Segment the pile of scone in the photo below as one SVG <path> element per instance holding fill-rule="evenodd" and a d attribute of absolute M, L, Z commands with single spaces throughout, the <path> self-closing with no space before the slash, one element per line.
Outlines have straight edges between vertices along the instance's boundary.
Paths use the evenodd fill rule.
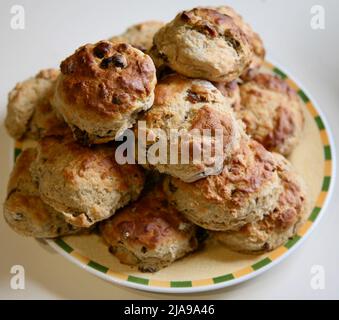
<path fill-rule="evenodd" d="M 151 21 L 132 26 L 125 33 L 97 43 L 82 46 L 62 62 L 59 70 L 42 70 L 35 76 L 18 84 L 9 94 L 8 111 L 5 125 L 9 134 L 16 140 L 33 140 L 32 147 L 25 148 L 17 159 L 9 181 L 7 195 L 4 205 L 4 219 L 19 234 L 40 238 L 50 238 L 74 234 L 93 232 L 99 233 L 115 256 L 124 264 L 135 265 L 142 271 L 153 272 L 199 249 L 205 241 L 219 241 L 227 248 L 240 252 L 256 254 L 272 250 L 279 246 L 296 233 L 307 215 L 307 200 L 303 181 L 286 158 L 300 141 L 304 123 L 302 104 L 297 94 L 283 80 L 264 71 L 261 67 L 264 61 L 265 50 L 258 34 L 230 6 L 216 7 L 200 7 L 181 12 L 168 24 Z M 137 131 L 137 123 L 141 120 L 146 123 L 145 130 L 150 135 L 158 129 L 170 133 L 172 129 L 185 130 L 189 136 L 191 129 L 223 130 L 223 158 L 220 164 L 212 167 L 210 160 L 175 164 L 167 163 L 120 164 L 115 155 L 128 128 Z M 150 149 L 156 141 L 146 141 L 146 149 Z M 210 144 L 215 143 L 210 135 Z"/>

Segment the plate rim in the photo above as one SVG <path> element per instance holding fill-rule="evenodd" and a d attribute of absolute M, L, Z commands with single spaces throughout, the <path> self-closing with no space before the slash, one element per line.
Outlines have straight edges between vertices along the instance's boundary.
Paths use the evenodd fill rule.
<path fill-rule="evenodd" d="M 290 73 L 289 70 L 270 58 L 265 61 L 265 66 L 281 77 L 287 80 L 289 84 L 296 88 L 313 118 L 317 122 L 315 118 L 320 118 L 320 124 L 317 123 L 317 127 L 320 134 L 324 132 L 323 136 L 321 135 L 322 146 L 325 152 L 325 147 L 329 147 L 329 160 L 325 154 L 324 161 L 325 165 L 324 171 L 323 184 L 328 177 L 329 179 L 327 190 L 321 189 L 309 218 L 295 237 L 273 251 L 266 257 L 260 260 L 254 264 L 238 271 L 229 274 L 206 279 L 181 281 L 163 280 L 154 280 L 115 272 L 104 266 L 82 255 L 72 248 L 65 242 L 61 238 L 57 239 L 46 239 L 46 242 L 58 253 L 78 266 L 92 274 L 109 282 L 125 287 L 149 292 L 177 294 L 194 293 L 212 291 L 227 287 L 236 285 L 258 276 L 270 269 L 285 259 L 299 248 L 314 230 L 327 210 L 328 205 L 333 195 L 336 177 L 336 149 L 333 135 L 327 119 L 316 100 L 297 78 Z M 317 209 L 314 221 L 309 220 L 312 216 Z M 234 277 L 235 273 L 243 274 L 238 277 Z M 214 279 L 218 279 L 216 283 Z"/>

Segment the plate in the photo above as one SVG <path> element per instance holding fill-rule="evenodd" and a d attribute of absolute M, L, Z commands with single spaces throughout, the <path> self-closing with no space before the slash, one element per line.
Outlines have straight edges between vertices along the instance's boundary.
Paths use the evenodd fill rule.
<path fill-rule="evenodd" d="M 266 271 L 284 259 L 301 244 L 316 226 L 324 212 L 331 195 L 335 173 L 334 143 L 326 121 L 319 108 L 309 94 L 303 89 L 282 69 L 266 61 L 263 71 L 275 74 L 284 79 L 297 91 L 303 102 L 305 118 L 305 126 L 304 135 L 300 143 L 290 157 L 292 163 L 304 178 L 308 186 L 310 199 L 312 204 L 308 219 L 300 229 L 297 235 L 272 252 L 257 256 L 234 253 L 219 245 L 208 246 L 204 249 L 176 262 L 170 266 L 153 274 L 143 273 L 131 267 L 120 264 L 118 260 L 108 252 L 108 248 L 98 235 L 84 235 L 64 237 L 53 240 L 46 240 L 50 246 L 67 259 L 91 273 L 110 282 L 128 287 L 154 292 L 173 293 L 189 293 L 213 290 L 234 285 L 254 277 Z M 19 154 L 24 145 L 17 143 L 15 151 L 15 155 Z M 289 272 L 287 267 L 283 272 Z"/>

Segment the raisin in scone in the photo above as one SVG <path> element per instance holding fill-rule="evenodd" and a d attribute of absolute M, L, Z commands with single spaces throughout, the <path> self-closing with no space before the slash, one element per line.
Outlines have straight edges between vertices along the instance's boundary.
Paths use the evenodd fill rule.
<path fill-rule="evenodd" d="M 43 202 L 40 197 L 38 186 L 33 180 L 30 171 L 31 166 L 36 157 L 37 153 L 35 149 L 31 148 L 23 151 L 17 159 L 8 184 L 7 195 L 4 205 L 4 216 L 5 220 L 12 229 L 21 235 L 39 238 L 51 238 L 73 234 L 82 230 L 66 222 L 62 214 L 56 211 L 51 207 Z"/>
<path fill-rule="evenodd" d="M 139 270 L 143 272 L 155 272 L 194 251 L 198 248 L 199 241 L 198 227 L 187 220 L 168 202 L 164 193 L 161 184 L 135 202 L 124 208 L 111 218 L 101 223 L 100 229 L 103 237 L 110 247 L 110 252 L 116 256 L 123 264 L 138 266 Z"/>
<path fill-rule="evenodd" d="M 224 160 L 230 157 L 234 149 L 238 148 L 241 138 L 245 135 L 241 121 L 237 120 L 232 110 L 230 102 L 211 83 L 205 80 L 191 79 L 176 74 L 167 76 L 156 85 L 154 106 L 140 118 L 137 135 L 140 143 L 140 137 L 147 137 L 145 144 L 147 151 L 147 166 L 155 169 L 162 173 L 168 174 L 187 182 L 193 182 L 206 176 L 220 173 L 223 167 Z M 164 146 L 164 157 L 151 157 L 158 146 Z M 144 129 L 140 129 L 141 121 L 144 121 Z M 173 138 L 177 133 L 177 141 Z M 208 146 L 210 152 L 205 151 Z"/>
<path fill-rule="evenodd" d="M 108 218 L 114 214 L 116 210 L 130 202 L 137 199 L 144 185 L 144 175 L 142 169 L 137 165 L 128 164 L 120 165 L 115 160 L 115 148 L 110 145 L 97 145 L 90 148 L 76 143 L 72 137 L 49 137 L 41 140 L 38 145 L 38 155 L 31 168 L 32 176 L 39 186 L 40 195 L 43 201 L 64 215 L 66 221 L 78 227 L 89 227 L 97 222 Z"/>
<path fill-rule="evenodd" d="M 214 8 L 221 13 L 225 14 L 233 18 L 234 21 L 238 26 L 246 35 L 252 48 L 253 54 L 252 62 L 251 63 L 241 76 L 248 77 L 252 74 L 256 72 L 264 62 L 266 52 L 264 46 L 263 42 L 259 34 L 255 32 L 249 24 L 245 22 L 241 15 L 237 13 L 234 9 L 228 6 L 221 6 Z"/>
<path fill-rule="evenodd" d="M 283 185 L 283 189 L 281 193 L 276 207 L 261 220 L 247 224 L 237 231 L 219 232 L 215 233 L 215 237 L 224 245 L 233 250 L 245 253 L 257 254 L 273 250 L 286 242 L 289 238 L 294 236 L 306 218 L 307 212 L 307 195 L 304 181 L 295 171 L 290 163 L 282 156 L 278 154 L 273 154 L 277 162 L 278 173 Z"/>
<path fill-rule="evenodd" d="M 177 72 L 188 77 L 204 79 L 217 82 L 229 82 L 234 80 L 244 72 L 250 66 L 253 56 L 252 47 L 246 35 L 237 24 L 233 18 L 220 12 L 216 9 L 199 7 L 191 10 L 184 11 L 178 14 L 174 20 L 164 26 L 155 34 L 153 42 L 154 44 L 150 53 L 157 67 L 166 65 Z"/>
<path fill-rule="evenodd" d="M 58 77 L 54 94 L 51 103 L 62 116 L 72 129 L 76 139 L 85 144 L 96 144 L 105 143 L 119 137 L 125 130 L 133 125 L 139 113 L 150 108 L 154 99 L 154 89 L 156 82 L 156 71 L 151 58 L 139 50 L 126 43 L 113 43 L 109 41 L 101 41 L 95 44 L 88 44 L 81 47 L 72 55 L 61 63 L 61 73 Z"/>
<path fill-rule="evenodd" d="M 205 229 L 218 231 L 235 230 L 250 222 L 262 219 L 266 213 L 274 209 L 281 191 L 281 183 L 277 171 L 273 155 L 256 141 L 243 138 L 243 142 L 240 146 L 233 154 L 229 161 L 226 162 L 222 172 L 218 175 L 213 176 L 209 176 L 193 183 L 186 183 L 178 179 L 171 177 L 166 178 L 164 184 L 164 189 L 170 201 L 186 218 Z"/>

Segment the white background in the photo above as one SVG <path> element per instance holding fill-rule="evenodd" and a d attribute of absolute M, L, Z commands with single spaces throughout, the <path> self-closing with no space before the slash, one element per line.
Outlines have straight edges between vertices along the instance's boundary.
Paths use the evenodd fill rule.
<path fill-rule="evenodd" d="M 67 261 L 57 254 L 48 252 L 33 239 L 21 237 L 12 232 L 0 216 L 0 298 L 20 299 L 24 298 L 99 299 L 144 299 L 161 298 L 180 299 L 184 298 L 225 299 L 264 299 L 271 298 L 310 299 L 339 298 L 339 216 L 338 211 L 339 201 L 336 189 L 333 198 L 323 219 L 309 239 L 285 261 L 259 277 L 237 286 L 209 293 L 190 295 L 167 295 L 146 293 L 113 285 L 91 275 Z M 106 1 L 94 0 L 35 1 L 1 0 L 0 5 L 0 118 L 0 202 L 4 200 L 7 180 L 11 167 L 12 142 L 5 133 L 3 122 L 6 109 L 7 93 L 17 82 L 35 74 L 42 68 L 57 67 L 60 61 L 82 44 L 99 40 L 121 32 L 131 24 L 149 19 L 170 20 L 178 10 L 199 5 L 227 4 L 225 1 L 140 0 Z M 339 137 L 339 0 L 243 0 L 231 1 L 226 2 L 237 8 L 263 37 L 269 56 L 291 72 L 317 100 L 329 122 L 335 138 Z M 11 30 L 10 25 L 10 7 L 15 4 L 23 5 L 26 11 L 26 30 Z M 326 30 L 312 30 L 310 26 L 310 8 L 318 3 L 326 9 Z M 26 272 L 26 290 L 14 290 L 10 289 L 11 265 L 24 265 Z M 324 290 L 313 290 L 310 285 L 312 265 L 323 265 L 326 273 L 326 286 Z"/>

